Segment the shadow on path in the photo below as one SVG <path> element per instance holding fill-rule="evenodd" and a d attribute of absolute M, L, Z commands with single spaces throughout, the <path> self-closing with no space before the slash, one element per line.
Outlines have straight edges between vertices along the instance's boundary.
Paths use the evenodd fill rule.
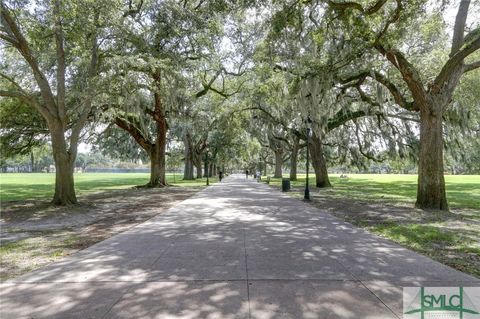
<path fill-rule="evenodd" d="M 478 280 L 353 226 L 309 205 L 272 190 L 267 186 L 236 176 L 232 176 L 208 188 L 167 211 L 127 231 L 97 244 L 57 263 L 1 284 L 1 318 L 266 318 L 401 318 L 402 306 L 402 287 L 421 285 L 457 286 L 480 285 Z"/>

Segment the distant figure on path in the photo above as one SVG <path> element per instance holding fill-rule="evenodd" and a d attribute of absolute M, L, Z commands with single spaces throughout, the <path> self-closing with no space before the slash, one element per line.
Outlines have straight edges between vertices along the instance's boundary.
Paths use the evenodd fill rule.
<path fill-rule="evenodd" d="M 245 171 L 246 177 L 247 180 L 248 178 L 249 173 L 248 169 Z"/>
<path fill-rule="evenodd" d="M 219 181 L 221 182 L 223 178 L 223 172 L 221 171 L 219 171 Z"/>

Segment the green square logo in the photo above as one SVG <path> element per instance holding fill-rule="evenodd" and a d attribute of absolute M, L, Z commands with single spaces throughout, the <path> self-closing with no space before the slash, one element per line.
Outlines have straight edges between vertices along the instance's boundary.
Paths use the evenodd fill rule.
<path fill-rule="evenodd" d="M 403 319 L 480 319 L 480 287 L 404 287 L 403 292 Z"/>

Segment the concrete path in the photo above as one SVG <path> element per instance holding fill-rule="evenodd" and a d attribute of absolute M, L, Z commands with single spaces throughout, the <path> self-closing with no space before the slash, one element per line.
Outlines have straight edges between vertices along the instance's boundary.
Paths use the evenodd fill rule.
<path fill-rule="evenodd" d="M 234 176 L 201 192 L 164 213 L 125 232 L 99 243 L 64 260 L 0 285 L 0 318 L 210 318 L 382 318 L 402 318 L 402 286 L 430 286 L 480 286 L 480 281 L 357 228 L 315 208 L 241 176 Z"/>

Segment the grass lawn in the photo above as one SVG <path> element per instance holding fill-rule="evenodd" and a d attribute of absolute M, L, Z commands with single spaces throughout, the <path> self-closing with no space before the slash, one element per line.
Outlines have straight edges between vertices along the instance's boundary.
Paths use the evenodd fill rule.
<path fill-rule="evenodd" d="M 53 198 L 55 173 L 4 173 L 0 175 L 0 201 L 3 202 L 28 200 L 49 199 Z M 75 175 L 75 186 L 78 196 L 105 191 L 123 189 L 146 184 L 149 179 L 149 173 L 79 173 Z M 189 180 L 182 180 L 182 175 L 176 174 L 175 179 L 173 174 L 167 174 L 167 182 L 172 185 L 189 187 L 204 186 L 206 181 L 205 179 Z M 216 181 L 216 178 L 211 178 L 212 183 Z"/>
<path fill-rule="evenodd" d="M 452 212 L 421 211 L 413 207 L 416 196 L 416 175 L 358 174 L 349 174 L 347 178 L 341 178 L 337 175 L 329 175 L 333 188 L 316 189 L 314 174 L 310 179 L 312 204 L 340 218 L 400 244 L 459 270 L 471 274 L 480 278 L 480 175 L 445 175 L 448 201 Z M 305 175 L 299 175 L 299 180 L 291 182 L 292 190 L 289 194 L 302 199 L 305 182 Z M 271 179 L 270 185 L 280 188 L 281 179 Z"/>
<path fill-rule="evenodd" d="M 414 203 L 416 197 L 417 175 L 375 174 L 348 174 L 348 178 L 341 178 L 337 175 L 329 175 L 333 188 L 321 189 L 322 193 L 338 197 L 347 197 L 362 200 L 386 200 L 395 202 Z M 451 208 L 468 208 L 480 210 L 480 175 L 446 175 L 446 188 L 448 201 Z M 292 182 L 292 187 L 303 187 L 305 184 L 305 175 L 299 174 L 297 181 Z M 281 180 L 271 178 L 271 185 L 281 186 Z M 314 188 L 315 184 L 315 176 L 311 175 L 309 179 L 309 185 Z M 265 176 L 261 179 L 265 180 Z"/>

